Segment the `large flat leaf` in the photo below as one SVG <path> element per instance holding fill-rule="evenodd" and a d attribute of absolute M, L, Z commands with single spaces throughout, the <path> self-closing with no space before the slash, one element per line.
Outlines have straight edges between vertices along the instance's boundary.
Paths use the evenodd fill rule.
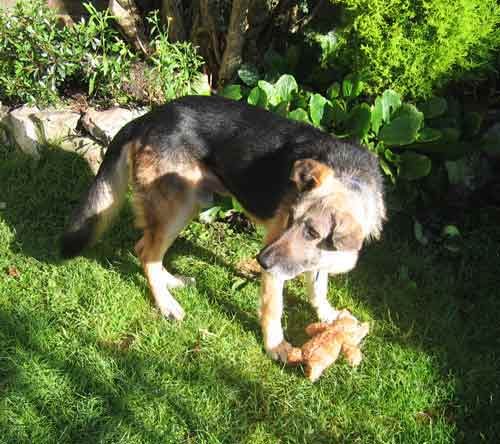
<path fill-rule="evenodd" d="M 384 122 L 389 122 L 391 119 L 391 115 L 395 112 L 400 108 L 402 103 L 400 95 L 396 91 L 388 89 L 382 94 L 381 99 L 382 113 L 382 117 Z"/>
<path fill-rule="evenodd" d="M 298 86 L 296 81 L 293 76 L 288 74 L 284 74 L 277 81 L 274 86 L 276 93 L 280 99 L 280 102 L 291 102 L 293 95 L 293 93 L 298 91 Z"/>
<path fill-rule="evenodd" d="M 267 99 L 267 103 L 271 104 L 271 105 L 275 106 L 279 103 L 280 99 L 279 96 L 276 91 L 274 86 L 268 82 L 263 80 L 259 80 L 261 81 L 258 81 L 258 86 L 265 94 Z"/>
<path fill-rule="evenodd" d="M 408 180 L 416 180 L 426 176 L 430 174 L 432 163 L 428 156 L 411 152 L 403 152 L 399 158 L 400 160 L 398 168 L 398 173 L 399 177 Z"/>
<path fill-rule="evenodd" d="M 324 115 L 325 111 L 325 107 L 328 102 L 328 100 L 319 94 L 313 94 L 310 99 L 309 105 L 309 109 L 312 121 L 314 125 L 318 127 L 321 125 L 321 121 Z"/>
<path fill-rule="evenodd" d="M 243 64 L 238 71 L 238 75 L 243 82 L 248 86 L 252 87 L 258 84 L 259 77 L 259 73 L 257 69 L 254 65 L 248 64 Z"/>
<path fill-rule="evenodd" d="M 372 105 L 371 119 L 371 123 L 372 129 L 376 135 L 378 133 L 383 122 L 383 104 L 382 99 L 381 97 L 377 97 L 373 106 Z"/>
<path fill-rule="evenodd" d="M 221 95 L 227 98 L 229 98 L 233 100 L 239 100 L 242 98 L 241 85 L 239 85 L 231 84 L 224 87 L 223 91 L 222 91 Z"/>
<path fill-rule="evenodd" d="M 370 128 L 371 118 L 371 112 L 370 107 L 367 103 L 363 103 L 355 107 L 354 107 L 349 116 L 348 122 L 347 124 L 349 132 L 352 136 L 358 137 L 359 139 L 363 139 L 367 135 Z"/>
<path fill-rule="evenodd" d="M 306 123 L 311 124 L 308 114 L 304 109 L 300 108 L 298 108 L 288 113 L 288 118 Z"/>
<path fill-rule="evenodd" d="M 400 146 L 409 144 L 415 141 L 419 130 L 423 122 L 423 114 L 412 105 L 404 104 L 397 111 L 391 121 L 382 127 L 379 133 L 379 139 L 384 142 L 388 146 Z"/>
<path fill-rule="evenodd" d="M 447 111 L 448 107 L 447 101 L 441 97 L 433 96 L 426 101 L 418 104 L 418 108 L 424 115 L 425 119 L 432 119 L 443 115 Z"/>

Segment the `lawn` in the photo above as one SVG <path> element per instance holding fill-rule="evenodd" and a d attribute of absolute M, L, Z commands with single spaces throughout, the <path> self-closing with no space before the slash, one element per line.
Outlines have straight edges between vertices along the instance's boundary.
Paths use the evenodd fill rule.
<path fill-rule="evenodd" d="M 372 331 L 363 344 L 364 362 L 354 371 L 341 359 L 314 385 L 305 379 L 301 368 L 287 368 L 266 358 L 258 323 L 258 279 L 242 274 L 239 263 L 258 252 L 260 235 L 221 222 L 208 226 L 193 221 L 177 241 L 166 259 L 174 271 L 196 277 L 196 286 L 174 292 L 188 314 L 182 324 L 164 321 L 150 303 L 147 286 L 132 248 L 140 233 L 132 227 L 130 209 L 126 208 L 119 222 L 87 255 L 65 263 L 58 259 L 57 242 L 69 213 L 92 177 L 84 162 L 72 154 L 49 149 L 38 164 L 0 147 L 0 255 L 0 443 L 31 443 L 316 443 L 498 443 L 500 435 L 500 228 L 488 211 L 464 217 L 461 251 L 453 255 L 437 244 L 423 247 L 414 240 L 409 219 L 395 214 L 385 228 L 383 240 L 366 247 L 356 270 L 344 276 L 331 278 L 330 298 L 336 307 L 349 307 L 361 320 L 371 321 Z M 314 318 L 300 279 L 287 287 L 285 323 L 287 338 L 297 345 L 304 341 L 303 327 Z"/>

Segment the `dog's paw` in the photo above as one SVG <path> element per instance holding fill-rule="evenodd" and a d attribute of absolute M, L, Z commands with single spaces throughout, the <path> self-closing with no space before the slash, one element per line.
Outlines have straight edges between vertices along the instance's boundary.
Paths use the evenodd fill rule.
<path fill-rule="evenodd" d="M 193 286 L 197 283 L 195 279 L 196 278 L 179 275 L 170 275 L 170 273 L 167 279 L 167 288 L 171 289 L 176 288 L 182 288 L 188 286 Z"/>
<path fill-rule="evenodd" d="M 341 312 L 328 305 L 323 305 L 325 306 L 318 307 L 317 312 L 318 319 L 322 322 L 331 323 L 337 319 L 340 313 Z"/>
<path fill-rule="evenodd" d="M 287 341 L 283 340 L 280 344 L 270 349 L 266 349 L 266 354 L 274 360 L 279 361 L 286 364 L 288 361 L 288 354 L 292 351 L 293 347 Z"/>
<path fill-rule="evenodd" d="M 166 318 L 170 320 L 177 321 L 182 321 L 185 316 L 185 312 L 181 305 L 173 298 L 170 300 L 162 303 L 158 307 L 162 315 Z"/>

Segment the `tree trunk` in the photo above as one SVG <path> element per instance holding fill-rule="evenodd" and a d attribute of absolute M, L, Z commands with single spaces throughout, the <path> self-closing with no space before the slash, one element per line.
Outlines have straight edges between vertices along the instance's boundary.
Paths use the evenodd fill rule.
<path fill-rule="evenodd" d="M 245 40 L 245 36 L 248 26 L 248 16 L 249 0 L 233 0 L 229 26 L 226 38 L 226 47 L 223 55 L 222 62 L 219 72 L 219 85 L 223 85 L 232 79 L 236 71 L 242 62 L 242 51 Z"/>
<path fill-rule="evenodd" d="M 109 0 L 109 4 L 108 7 L 115 18 L 122 32 L 129 41 L 139 50 L 146 54 L 148 53 L 148 41 L 145 34 L 144 25 L 140 14 L 134 0 Z"/>
<path fill-rule="evenodd" d="M 183 12 L 179 9 L 177 0 L 162 0 L 162 16 L 164 20 L 168 27 L 168 32 L 169 40 L 173 42 L 186 40 L 186 35 L 182 13 Z"/>

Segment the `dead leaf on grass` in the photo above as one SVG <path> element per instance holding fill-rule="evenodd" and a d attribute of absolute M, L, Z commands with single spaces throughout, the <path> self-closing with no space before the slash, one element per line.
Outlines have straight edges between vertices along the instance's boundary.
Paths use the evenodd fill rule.
<path fill-rule="evenodd" d="M 20 273 L 18 269 L 15 267 L 13 266 L 9 266 L 6 271 L 8 275 L 15 278 L 19 278 L 20 277 Z"/>

